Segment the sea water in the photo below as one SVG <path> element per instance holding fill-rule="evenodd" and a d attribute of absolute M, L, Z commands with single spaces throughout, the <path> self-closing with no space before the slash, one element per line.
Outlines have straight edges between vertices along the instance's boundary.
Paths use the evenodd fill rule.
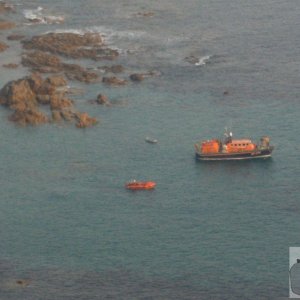
<path fill-rule="evenodd" d="M 71 87 L 83 89 L 83 94 L 73 96 L 76 107 L 99 119 L 99 125 L 85 130 L 76 129 L 73 125 L 50 125 L 21 128 L 8 121 L 9 111 L 4 108 L 0 109 L 1 173 L 0 230 L 0 299 L 271 299 L 288 296 L 288 247 L 299 245 L 300 212 L 299 105 L 299 1 L 187 1 L 162 0 L 158 1 L 73 0 L 58 1 L 40 0 L 36 1 L 11 1 L 18 13 L 9 15 L 9 19 L 20 25 L 15 29 L 1 32 L 1 39 L 11 47 L 0 55 L 1 65 L 10 62 L 19 63 L 22 50 L 18 41 L 6 41 L 6 36 L 13 33 L 23 34 L 27 37 L 48 32 L 98 32 L 104 36 L 107 44 L 122 53 L 116 62 L 83 62 L 88 67 L 94 68 L 112 64 L 122 64 L 128 74 L 154 71 L 160 75 L 147 78 L 141 83 L 111 88 L 98 83 L 86 85 L 69 81 Z M 235 137 L 250 137 L 255 141 L 263 135 L 269 135 L 275 148 L 272 159 L 235 162 L 195 162 L 193 144 L 199 140 L 222 136 L 225 126 L 231 129 Z M 152 191 L 131 192 L 125 189 L 123 184 L 132 179 L 157 181 L 157 188 Z M 7 82 L 28 75 L 28 70 L 21 67 L 11 71 L 1 67 L 0 82 L 2 88 Z M 64 23 L 32 24 L 25 18 L 31 15 L 64 18 Z M 100 93 L 106 94 L 114 105 L 109 108 L 89 103 Z M 29 285 L 24 287 L 14 284 L 17 279 L 29 280 Z M 147 136 L 157 139 L 159 143 L 152 145 L 144 142 Z"/>

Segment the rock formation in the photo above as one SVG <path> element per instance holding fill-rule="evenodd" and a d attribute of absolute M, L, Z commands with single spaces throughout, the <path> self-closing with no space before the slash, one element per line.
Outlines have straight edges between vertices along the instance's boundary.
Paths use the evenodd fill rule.
<path fill-rule="evenodd" d="M 33 74 L 18 80 L 7 83 L 0 91 L 0 104 L 5 106 L 14 111 L 12 115 L 8 118 L 12 121 L 22 126 L 43 124 L 50 122 L 71 121 L 75 122 L 76 126 L 80 128 L 88 127 L 97 123 L 96 119 L 91 117 L 86 113 L 76 112 L 73 106 L 73 101 L 66 96 L 66 92 L 61 88 L 65 86 L 66 82 L 64 78 L 59 76 L 55 76 L 44 79 L 38 74 Z M 47 104 L 51 112 L 50 116 L 39 110 L 40 106 L 45 106 Z"/>
<path fill-rule="evenodd" d="M 99 94 L 97 97 L 96 101 L 95 101 L 97 104 L 109 106 L 111 105 L 109 101 L 107 96 L 103 94 Z"/>
<path fill-rule="evenodd" d="M 61 55 L 66 57 L 75 59 L 82 58 L 87 58 L 95 60 L 108 59 L 115 59 L 119 55 L 118 51 L 111 49 L 105 47 L 103 40 L 99 34 L 91 33 L 86 33 L 82 35 L 74 33 L 49 33 L 39 36 L 35 36 L 29 40 L 23 41 L 23 47 L 27 50 L 36 50 L 45 51 L 57 55 Z"/>
<path fill-rule="evenodd" d="M 34 51 L 32 52 L 28 52 L 22 56 L 22 64 L 27 67 L 30 67 L 33 71 L 41 73 L 64 73 L 68 79 L 72 80 L 76 80 L 87 83 L 94 82 L 98 79 L 98 74 L 91 72 L 80 66 L 75 64 L 71 64 L 63 63 L 59 57 L 47 53 L 42 51 Z"/>

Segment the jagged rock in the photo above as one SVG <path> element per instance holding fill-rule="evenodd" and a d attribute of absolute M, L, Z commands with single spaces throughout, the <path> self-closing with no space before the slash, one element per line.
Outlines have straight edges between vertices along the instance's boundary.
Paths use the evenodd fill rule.
<path fill-rule="evenodd" d="M 35 108 L 37 103 L 36 99 L 36 95 L 31 88 L 29 82 L 26 77 L 25 79 L 20 79 L 16 81 L 12 81 L 8 83 L 4 86 L 0 92 L 0 94 L 1 98 L 5 99 L 5 103 L 1 103 L 12 109 L 21 111 L 31 109 L 31 110 Z"/>
<path fill-rule="evenodd" d="M 14 28 L 16 25 L 15 23 L 7 21 L 0 20 L 0 30 L 6 30 Z"/>
<path fill-rule="evenodd" d="M 72 100 L 68 99 L 69 98 L 64 98 L 59 95 L 54 95 L 50 97 L 50 106 L 51 110 L 61 110 L 67 108 L 72 108 L 73 104 Z"/>
<path fill-rule="evenodd" d="M 49 105 L 50 103 L 51 98 L 50 95 L 43 95 L 39 94 L 41 95 L 37 95 L 37 100 L 39 104 L 45 105 Z"/>
<path fill-rule="evenodd" d="M 103 94 L 99 94 L 97 97 L 96 101 L 94 101 L 98 104 L 103 105 L 110 105 L 110 103 L 107 96 Z"/>
<path fill-rule="evenodd" d="M 6 50 L 9 46 L 2 42 L 0 42 L 0 52 L 2 52 Z"/>
<path fill-rule="evenodd" d="M 25 110 L 19 111 L 21 110 L 16 110 L 10 117 L 9 119 L 14 122 L 18 124 L 23 126 L 30 125 L 36 125 L 43 124 L 48 122 L 48 118 L 41 112 L 35 109 L 36 110 Z"/>
<path fill-rule="evenodd" d="M 67 85 L 67 82 L 64 77 L 60 76 L 51 76 L 46 79 L 46 82 L 53 86 L 58 87 L 62 87 Z"/>
<path fill-rule="evenodd" d="M 91 117 L 86 113 L 76 113 L 76 117 L 77 121 L 76 123 L 76 127 L 80 128 L 84 128 L 92 126 L 98 123 L 96 119 Z"/>
<path fill-rule="evenodd" d="M 17 68 L 19 65 L 14 63 L 10 63 L 8 64 L 3 64 L 3 67 L 13 69 Z"/>
<path fill-rule="evenodd" d="M 86 33 L 82 35 L 74 33 L 50 33 L 38 36 L 35 36 L 30 40 L 23 41 L 23 47 L 28 50 L 37 50 L 49 52 L 53 54 L 57 54 L 72 58 L 88 58 L 96 60 L 105 59 L 113 59 L 119 55 L 118 51 L 104 47 L 103 40 L 99 34 L 91 33 Z"/>
<path fill-rule="evenodd" d="M 81 82 L 89 83 L 97 81 L 98 77 L 99 77 L 98 74 L 97 74 L 93 72 L 89 72 L 81 66 L 73 64 L 62 64 L 63 70 L 65 73 L 66 77 L 70 80 L 77 80 Z"/>
<path fill-rule="evenodd" d="M 24 126 L 29 125 L 36 125 L 49 122 L 47 115 L 39 111 L 39 105 L 48 105 L 52 113 L 51 121 L 71 121 L 75 122 L 77 127 L 87 127 L 96 124 L 97 120 L 88 116 L 86 113 L 74 112 L 72 100 L 65 97 L 65 92 L 57 89 L 64 84 L 66 84 L 64 78 L 56 76 L 44 79 L 38 74 L 35 73 L 30 76 L 14 81 L 7 83 L 0 91 L 0 103 L 15 111 L 9 119 L 12 121 Z"/>
<path fill-rule="evenodd" d="M 22 64 L 27 67 L 29 67 L 37 71 L 41 72 L 41 67 L 46 67 L 53 72 L 60 72 L 61 70 L 61 60 L 57 57 L 41 51 L 36 51 L 32 52 L 29 52 L 22 56 Z"/>
<path fill-rule="evenodd" d="M 117 86 L 121 85 L 125 85 L 127 82 L 126 80 L 118 78 L 114 76 L 110 77 L 103 77 L 102 82 L 107 84 Z"/>
<path fill-rule="evenodd" d="M 45 80 L 39 88 L 38 87 L 37 94 L 40 95 L 47 95 L 51 96 L 51 95 L 55 94 L 56 90 L 56 87 L 50 84 L 50 83 L 46 81 Z"/>
<path fill-rule="evenodd" d="M 37 93 L 40 88 L 42 85 L 44 81 L 44 80 L 41 76 L 41 75 L 37 73 L 30 74 L 32 75 L 23 79 L 27 80 L 30 86 L 30 87 L 34 93 Z"/>
<path fill-rule="evenodd" d="M 47 34 L 33 37 L 30 41 L 23 41 L 24 49 L 34 49 L 49 52 L 53 54 L 57 54 L 73 58 L 88 58 L 96 60 L 107 59 L 111 60 L 115 58 L 119 55 L 118 51 L 110 48 L 105 48 L 102 37 L 98 34 L 94 33 L 86 33 L 82 35 L 74 33 L 49 33 Z"/>
<path fill-rule="evenodd" d="M 40 51 L 35 51 L 33 52 L 29 52 L 22 56 L 22 63 L 24 66 L 32 68 L 35 71 L 43 73 L 61 73 L 61 72 L 65 73 L 66 77 L 71 80 L 75 80 L 87 83 L 94 82 L 98 79 L 98 74 L 88 71 L 84 68 L 76 64 L 72 64 L 62 63 L 60 59 L 56 56 Z"/>

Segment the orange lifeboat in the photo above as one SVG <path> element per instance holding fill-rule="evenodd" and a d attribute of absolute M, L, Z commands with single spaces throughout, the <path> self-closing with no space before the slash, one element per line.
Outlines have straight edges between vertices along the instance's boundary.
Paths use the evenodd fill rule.
<path fill-rule="evenodd" d="M 125 186 L 127 189 L 134 190 L 145 190 L 154 189 L 156 185 L 156 183 L 152 181 L 138 181 L 134 180 L 125 184 Z"/>
<path fill-rule="evenodd" d="M 250 139 L 246 138 L 238 139 L 233 139 L 232 132 L 227 132 L 226 128 L 225 137 L 223 140 L 216 139 L 206 140 L 195 144 L 195 149 L 196 159 L 201 160 L 236 160 L 260 158 L 266 158 L 270 157 L 274 147 L 270 145 L 270 138 L 267 136 L 263 136 L 258 144 L 253 143 Z"/>

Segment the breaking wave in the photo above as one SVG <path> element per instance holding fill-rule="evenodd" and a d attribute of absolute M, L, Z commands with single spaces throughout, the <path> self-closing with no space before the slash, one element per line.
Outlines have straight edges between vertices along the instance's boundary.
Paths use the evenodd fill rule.
<path fill-rule="evenodd" d="M 199 61 L 195 63 L 195 66 L 202 66 L 206 64 L 206 63 L 210 58 L 210 56 L 208 55 L 201 57 L 197 60 Z"/>
<path fill-rule="evenodd" d="M 23 10 L 23 14 L 26 20 L 27 20 L 31 23 L 27 23 L 27 25 L 38 24 L 59 24 L 64 22 L 64 16 L 60 16 L 48 15 L 44 14 L 44 10 L 43 7 L 40 6 L 35 9 L 25 9 Z"/>

